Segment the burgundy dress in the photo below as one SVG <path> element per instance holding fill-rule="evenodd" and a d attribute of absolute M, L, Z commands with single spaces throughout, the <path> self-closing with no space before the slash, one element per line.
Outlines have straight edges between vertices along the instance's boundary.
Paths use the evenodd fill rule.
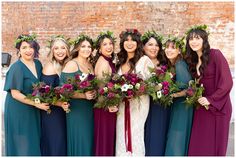
<path fill-rule="evenodd" d="M 219 50 L 211 49 L 210 54 L 210 59 L 208 64 L 204 71 L 202 79 L 200 81 L 203 85 L 205 89 L 204 95 L 210 103 L 209 110 L 207 110 L 202 106 L 198 109 L 195 110 L 189 147 L 188 156 L 225 156 L 226 154 L 228 138 L 230 119 L 232 111 L 232 107 L 230 99 L 230 91 L 232 87 L 233 83 L 232 78 L 227 61 Z"/>
<path fill-rule="evenodd" d="M 115 136 L 116 128 L 116 122 L 117 114 L 115 113 L 111 113 L 106 109 L 107 110 L 100 108 L 94 108 L 94 146 L 95 144 L 94 150 L 95 148 L 94 155 L 97 156 L 114 156 L 115 154 L 115 142 L 116 134 Z M 113 73 L 115 73 L 115 66 L 113 62 L 112 64 L 112 59 L 102 55 L 104 57 L 104 59 L 108 61 Z"/>

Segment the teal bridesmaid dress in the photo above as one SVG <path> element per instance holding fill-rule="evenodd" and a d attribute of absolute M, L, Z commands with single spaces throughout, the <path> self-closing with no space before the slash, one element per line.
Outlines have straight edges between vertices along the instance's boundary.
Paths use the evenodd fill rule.
<path fill-rule="evenodd" d="M 71 99 L 70 104 L 70 111 L 67 115 L 66 117 L 67 131 L 67 155 L 70 156 L 94 156 L 93 152 L 94 132 L 93 134 L 94 129 L 93 108 L 94 103 L 95 102 L 84 99 Z M 79 69 L 77 72 L 71 73 L 66 73 L 62 72 L 60 80 L 61 84 L 65 83 L 68 77 L 74 77 L 75 74 L 82 74 L 82 73 Z"/>
<path fill-rule="evenodd" d="M 4 120 L 5 130 L 5 142 L 6 156 L 41 156 L 40 149 L 40 110 L 30 105 L 27 105 L 18 101 L 12 97 L 11 93 L 11 89 L 19 90 L 22 93 L 26 95 L 32 93 L 32 84 L 39 82 L 40 76 L 41 78 L 42 66 L 38 60 L 34 60 L 36 66 L 37 74 L 37 79 L 33 74 L 20 59 L 12 65 L 7 73 L 6 78 L 4 89 L 7 93 L 5 104 Z"/>
<path fill-rule="evenodd" d="M 190 137 L 192 125 L 193 113 L 193 107 L 187 107 L 184 102 L 185 101 L 185 97 L 179 97 L 181 98 L 176 98 L 171 106 L 172 107 L 171 111 L 170 118 L 169 128 L 167 136 L 167 142 L 166 146 L 165 155 L 170 156 L 183 156 L 187 155 Z M 182 83 L 179 88 L 183 89 L 187 88 L 188 83 L 191 79 L 191 76 L 188 70 L 187 64 L 182 60 L 178 60 L 175 66 L 176 72 L 176 82 Z"/>

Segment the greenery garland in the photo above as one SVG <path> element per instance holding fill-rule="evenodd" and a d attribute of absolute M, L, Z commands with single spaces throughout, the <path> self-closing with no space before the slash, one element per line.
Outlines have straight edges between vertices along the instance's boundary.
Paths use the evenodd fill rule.
<path fill-rule="evenodd" d="M 70 38 L 65 39 L 64 35 L 55 35 L 51 36 L 51 39 L 49 40 L 47 40 L 47 47 L 50 48 L 51 48 L 52 44 L 52 42 L 56 40 L 57 39 L 61 39 L 65 41 L 66 42 L 68 42 Z"/>
<path fill-rule="evenodd" d="M 93 41 L 90 37 L 84 34 L 80 34 L 78 37 L 73 40 L 70 40 L 69 43 L 71 46 L 74 46 L 82 41 L 86 40 L 90 40 Z"/>
<path fill-rule="evenodd" d="M 208 26 L 205 24 L 203 25 L 195 25 L 191 27 L 189 27 L 191 28 L 187 30 L 185 34 L 187 35 L 194 30 L 201 30 L 206 31 L 209 36 L 209 32 L 207 30 Z"/>
<path fill-rule="evenodd" d="M 186 51 L 185 46 L 185 37 L 179 38 L 175 36 L 171 35 L 168 35 L 168 37 L 164 39 L 163 44 L 164 50 L 166 47 L 166 43 L 167 41 L 171 41 L 175 43 L 175 48 L 180 48 L 181 52 L 181 53 L 185 53 L 185 49 Z"/>
<path fill-rule="evenodd" d="M 37 35 L 34 33 L 31 35 L 21 35 L 21 37 L 16 39 L 14 43 L 15 48 L 17 44 L 22 42 L 25 41 L 27 42 L 32 41 L 36 41 L 36 39 Z"/>
<path fill-rule="evenodd" d="M 111 38 L 114 44 L 116 42 L 116 38 L 114 36 L 113 32 L 112 32 L 108 30 L 109 31 L 104 32 L 100 32 L 100 33 L 97 38 L 94 42 L 94 47 L 97 48 L 98 46 L 99 39 L 103 37 L 103 36 L 107 36 Z"/>
<path fill-rule="evenodd" d="M 144 33 L 141 37 L 141 41 L 144 42 L 142 41 L 148 40 L 152 37 L 155 37 L 158 41 L 162 42 L 163 38 L 163 36 L 162 35 L 158 35 L 154 30 L 150 31 L 148 29 L 148 31 Z"/>

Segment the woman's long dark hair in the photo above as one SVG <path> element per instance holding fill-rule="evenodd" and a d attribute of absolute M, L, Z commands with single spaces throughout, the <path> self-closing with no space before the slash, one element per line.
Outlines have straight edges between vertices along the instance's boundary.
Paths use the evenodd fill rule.
<path fill-rule="evenodd" d="M 22 42 L 27 42 L 30 46 L 30 47 L 34 49 L 34 58 L 38 58 L 39 54 L 39 51 L 40 47 L 37 41 L 33 40 L 29 41 L 22 41 L 16 44 L 15 48 L 17 49 L 17 55 L 19 53 Z M 23 36 L 31 36 L 29 35 L 21 34 L 23 35 L 19 35 L 17 39 L 22 39 Z"/>
<path fill-rule="evenodd" d="M 152 38 L 154 38 L 156 41 L 158 45 L 159 49 L 157 56 L 157 60 L 159 61 L 159 65 L 156 66 L 162 65 L 166 65 L 167 63 L 167 59 L 165 55 L 164 54 L 164 50 L 163 49 L 161 40 L 159 40 L 156 36 L 152 35 L 150 37 L 143 40 L 142 43 L 143 41 L 143 46 Z"/>
<path fill-rule="evenodd" d="M 138 61 L 143 55 L 144 53 L 143 49 L 143 45 L 140 38 L 141 36 L 141 34 L 136 30 L 135 30 L 132 32 L 126 31 L 121 33 L 120 38 L 120 52 L 116 55 L 118 55 L 118 60 L 117 69 L 121 66 L 126 63 L 128 57 L 128 53 L 127 52 L 124 48 L 124 42 L 127 41 L 129 35 L 130 37 L 131 35 L 132 40 L 137 42 L 137 47 L 135 51 L 134 57 L 129 60 L 130 68 L 131 69 L 127 72 L 130 73 L 135 69 L 135 65 Z"/>
<path fill-rule="evenodd" d="M 202 63 L 199 69 L 201 75 L 203 74 L 204 70 L 206 67 L 209 61 L 210 47 L 208 40 L 208 35 L 206 31 L 198 29 L 193 29 L 195 30 L 190 31 L 186 38 L 186 61 L 189 67 L 189 70 L 193 78 L 194 76 L 194 78 L 198 77 L 197 73 L 196 66 L 198 62 L 198 57 L 197 52 L 193 51 L 190 46 L 189 44 L 189 40 L 193 38 L 198 36 L 202 38 L 203 40 L 202 56 L 201 57 Z"/>
<path fill-rule="evenodd" d="M 84 41 L 88 41 L 91 45 L 91 47 L 93 52 L 93 43 L 92 39 L 85 37 L 83 39 L 78 42 L 80 43 L 75 44 L 75 47 L 74 45 L 73 49 L 70 54 L 70 57 L 68 58 L 67 59 L 64 63 L 63 68 L 66 64 L 67 63 L 71 60 L 77 57 L 78 57 L 79 53 L 79 50 L 78 49 Z M 92 52 L 89 58 L 91 58 L 88 60 L 91 60 Z"/>
<path fill-rule="evenodd" d="M 101 36 L 98 38 L 98 42 L 97 42 L 95 47 L 96 49 L 96 54 L 93 58 L 92 61 L 92 65 L 95 67 L 97 61 L 100 56 L 99 50 L 100 50 L 102 43 L 106 37 L 107 38 L 110 39 L 111 43 L 112 42 L 114 48 L 115 42 L 112 38 L 111 36 L 104 34 L 106 35 Z M 112 54 L 112 59 L 114 59 L 114 51 Z"/>

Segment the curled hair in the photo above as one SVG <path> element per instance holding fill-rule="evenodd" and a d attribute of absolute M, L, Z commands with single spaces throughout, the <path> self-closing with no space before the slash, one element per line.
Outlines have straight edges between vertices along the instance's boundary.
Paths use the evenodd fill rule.
<path fill-rule="evenodd" d="M 62 67 L 64 63 L 68 58 L 70 54 L 70 47 L 66 40 L 65 40 L 62 38 L 56 38 L 52 40 L 50 46 L 50 51 L 48 55 L 47 55 L 49 59 L 50 62 L 52 63 L 55 70 L 58 75 L 60 76 L 62 68 Z M 65 57 L 63 61 L 57 61 L 55 57 L 54 56 L 54 51 L 53 53 L 55 45 L 56 42 L 61 42 L 63 43 L 65 47 L 67 52 L 67 56 Z"/>
<path fill-rule="evenodd" d="M 99 50 L 100 50 L 102 43 L 106 37 L 107 38 L 110 39 L 111 43 L 112 42 L 114 48 L 115 42 L 115 40 L 113 39 L 114 38 L 106 34 L 102 35 L 98 37 L 95 47 L 96 49 L 96 54 L 93 58 L 92 61 L 92 65 L 94 65 L 94 67 L 97 61 L 100 56 Z M 112 59 L 114 59 L 114 51 L 112 54 Z"/>
<path fill-rule="evenodd" d="M 84 36 L 82 40 L 81 38 L 74 46 L 70 54 L 70 56 L 65 62 L 63 66 L 65 66 L 66 63 L 75 58 L 79 55 L 79 50 L 78 47 L 79 49 L 81 45 L 84 41 L 88 41 L 90 44 L 93 52 L 93 43 L 92 39 L 87 36 Z M 91 54 L 89 58 L 90 58 L 89 60 L 91 60 L 91 56 L 93 54 Z"/>
<path fill-rule="evenodd" d="M 22 42 L 27 42 L 30 46 L 30 47 L 34 49 L 34 58 L 38 58 L 39 52 L 40 47 L 37 41 L 31 38 L 31 36 L 29 35 L 21 34 L 23 35 L 19 35 L 17 39 L 19 42 L 18 41 L 15 45 L 16 50 L 17 48 L 17 54 L 19 54 L 20 48 L 22 44 Z M 28 36 L 28 40 L 27 38 Z M 33 40 L 30 40 L 31 39 Z"/>
<path fill-rule="evenodd" d="M 159 48 L 159 50 L 157 56 L 157 60 L 159 61 L 159 65 L 156 66 L 163 65 L 167 64 L 167 59 L 165 55 L 164 56 L 164 51 L 162 46 L 162 42 L 161 42 L 160 38 L 156 37 L 158 36 L 152 35 L 150 36 L 148 37 L 150 38 L 145 38 L 142 42 L 144 46 L 151 38 L 154 38 L 156 41 Z"/>
<path fill-rule="evenodd" d="M 208 34 L 205 30 L 199 29 L 193 29 L 187 34 L 186 41 L 186 61 L 189 67 L 190 72 L 193 78 L 198 77 L 199 77 L 197 74 L 196 66 L 198 62 L 198 57 L 197 52 L 193 51 L 190 46 L 188 41 L 194 38 L 200 36 L 203 40 L 202 54 L 201 59 L 202 63 L 199 69 L 201 75 L 202 73 L 203 75 L 204 70 L 206 67 L 209 61 L 210 47 L 208 40 Z"/>
<path fill-rule="evenodd" d="M 141 35 L 135 28 L 134 31 L 129 31 L 132 29 L 128 29 L 130 30 L 124 31 L 122 32 L 120 36 L 120 52 L 116 55 L 118 55 L 118 62 L 117 67 L 118 69 L 121 65 L 125 64 L 128 57 L 128 53 L 127 52 L 124 48 L 124 42 L 127 41 L 128 36 L 131 36 L 132 40 L 137 42 L 137 47 L 135 51 L 134 57 L 129 60 L 130 68 L 131 69 L 127 72 L 131 73 L 135 68 L 135 65 L 138 61 L 143 55 L 144 53 L 143 49 L 143 45 L 140 38 L 141 36 Z"/>

